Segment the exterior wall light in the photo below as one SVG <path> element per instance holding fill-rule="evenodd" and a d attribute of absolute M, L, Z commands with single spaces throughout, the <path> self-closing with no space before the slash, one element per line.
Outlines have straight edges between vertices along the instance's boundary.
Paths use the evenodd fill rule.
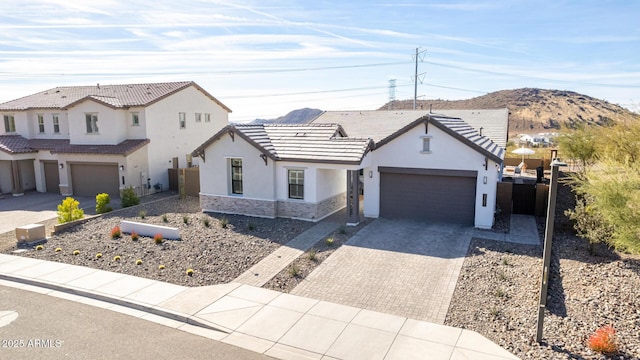
<path fill-rule="evenodd" d="M 64 164 L 62 163 L 59 164 L 59 169 L 63 169 L 64 168 Z"/>
<path fill-rule="evenodd" d="M 120 167 L 119 165 L 120 171 L 124 171 L 124 165 L 120 165 Z"/>
<path fill-rule="evenodd" d="M 368 172 L 369 178 L 371 178 L 373 177 L 373 172 L 371 170 Z"/>

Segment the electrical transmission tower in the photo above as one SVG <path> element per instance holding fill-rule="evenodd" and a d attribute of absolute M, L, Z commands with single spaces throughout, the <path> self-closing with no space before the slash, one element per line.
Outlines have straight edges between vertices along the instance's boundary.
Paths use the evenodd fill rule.
<path fill-rule="evenodd" d="M 415 111 L 417 104 L 417 90 L 418 82 L 423 83 L 425 73 L 418 74 L 418 63 L 424 61 L 426 50 L 420 51 L 420 48 L 416 48 L 414 57 L 415 63 L 415 70 L 413 78 L 414 86 L 414 91 L 413 108 Z"/>

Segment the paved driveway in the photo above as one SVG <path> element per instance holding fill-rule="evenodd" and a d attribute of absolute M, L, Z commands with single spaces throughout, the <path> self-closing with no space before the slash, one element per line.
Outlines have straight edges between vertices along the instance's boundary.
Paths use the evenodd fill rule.
<path fill-rule="evenodd" d="M 446 315 L 474 228 L 450 224 L 432 224 L 406 220 L 390 220 L 379 218 L 361 230 L 319 266 L 300 284 L 293 290 L 292 294 L 304 296 L 441 324 L 444 322 Z"/>
<path fill-rule="evenodd" d="M 27 192 L 22 196 L 15 197 L 10 195 L 3 195 L 0 199 L 0 234 L 8 232 L 13 230 L 17 227 L 42 221 L 57 217 L 57 205 L 61 203 L 66 197 L 58 194 L 48 193 Z M 95 213 L 95 198 L 79 196 L 73 197 L 80 202 L 80 207 L 85 208 L 85 213 Z"/>

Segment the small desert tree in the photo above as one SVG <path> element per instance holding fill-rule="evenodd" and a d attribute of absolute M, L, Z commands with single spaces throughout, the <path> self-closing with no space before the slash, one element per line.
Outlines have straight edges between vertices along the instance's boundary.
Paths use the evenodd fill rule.
<path fill-rule="evenodd" d="M 72 197 L 68 197 L 59 204 L 57 208 L 58 220 L 60 224 L 84 218 L 84 214 L 83 210 L 79 208 L 79 202 Z"/>
<path fill-rule="evenodd" d="M 135 193 L 134 189 L 130 186 L 123 190 L 121 200 L 121 205 L 123 208 L 132 206 L 137 205 L 141 202 L 139 198 Z"/>
<path fill-rule="evenodd" d="M 557 139 L 562 156 L 568 158 L 573 159 L 578 161 L 578 173 L 583 174 L 587 168 L 595 163 L 597 154 L 598 145 L 597 143 L 599 139 L 596 135 L 596 130 L 582 126 L 580 126 L 574 130 L 564 134 Z"/>

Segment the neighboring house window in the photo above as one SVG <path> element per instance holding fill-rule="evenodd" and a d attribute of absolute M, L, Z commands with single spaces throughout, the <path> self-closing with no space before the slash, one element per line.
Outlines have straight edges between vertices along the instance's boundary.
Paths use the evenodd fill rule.
<path fill-rule="evenodd" d="M 195 122 L 201 122 L 201 115 L 203 114 L 199 113 L 195 113 Z"/>
<path fill-rule="evenodd" d="M 294 199 L 304 199 L 304 170 L 288 170 L 288 178 L 289 198 Z"/>
<path fill-rule="evenodd" d="M 243 194 L 243 188 L 242 165 L 242 159 L 231 159 L 231 168 L 232 194 Z"/>
<path fill-rule="evenodd" d="M 13 115 L 4 115 L 4 119 L 5 131 L 7 133 L 11 133 L 16 131 L 15 124 L 15 120 Z"/>
<path fill-rule="evenodd" d="M 59 116 L 58 114 L 54 114 L 52 115 L 53 121 L 53 130 L 55 134 L 59 134 L 60 133 Z"/>
<path fill-rule="evenodd" d="M 132 122 L 132 126 L 139 126 L 139 113 L 137 112 L 132 112 L 131 115 Z"/>
<path fill-rule="evenodd" d="M 186 127 L 186 114 L 181 112 L 180 114 L 179 112 L 179 125 L 180 129 L 185 129 Z"/>
<path fill-rule="evenodd" d="M 87 113 L 86 115 L 85 113 L 86 123 L 86 130 L 88 134 L 97 134 L 98 132 L 98 124 L 97 126 L 98 119 L 98 115 L 95 113 Z"/>
<path fill-rule="evenodd" d="M 39 133 L 43 134 L 45 131 L 44 119 L 44 115 L 42 114 L 37 114 L 38 123 Z"/>
<path fill-rule="evenodd" d="M 212 114 L 208 113 L 203 114 L 205 115 L 205 122 L 210 122 L 211 120 L 211 115 Z"/>
<path fill-rule="evenodd" d="M 431 151 L 430 146 L 430 142 L 431 138 L 429 137 L 423 137 L 422 140 L 422 153 L 430 153 Z"/>

